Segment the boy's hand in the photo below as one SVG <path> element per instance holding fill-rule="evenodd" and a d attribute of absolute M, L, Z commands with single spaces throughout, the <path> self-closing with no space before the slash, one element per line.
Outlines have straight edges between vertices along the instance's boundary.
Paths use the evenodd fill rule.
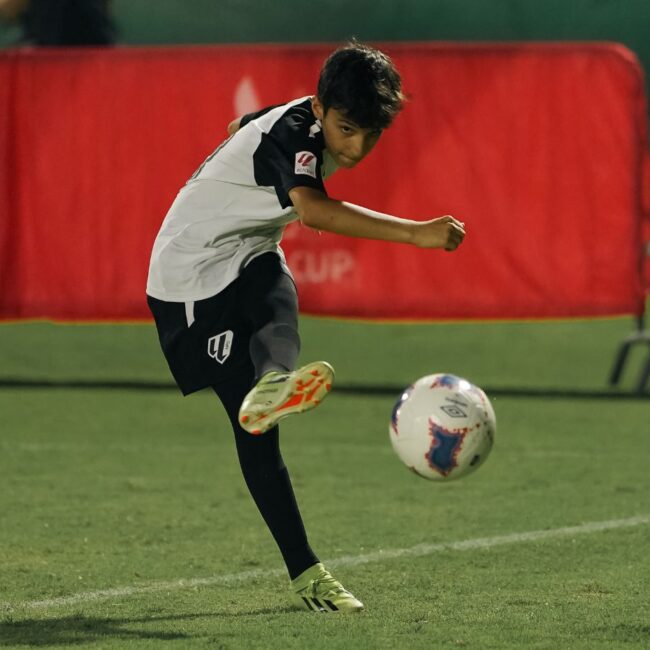
<path fill-rule="evenodd" d="M 239 130 L 240 126 L 241 117 L 238 117 L 229 123 L 227 127 L 227 132 L 229 136 L 231 136 L 236 132 Z"/>
<path fill-rule="evenodd" d="M 413 242 L 416 246 L 424 248 L 443 248 L 447 251 L 453 251 L 461 244 L 465 235 L 464 223 L 459 221 L 451 216 L 447 215 L 442 217 L 423 222 L 418 222 L 414 224 Z"/>

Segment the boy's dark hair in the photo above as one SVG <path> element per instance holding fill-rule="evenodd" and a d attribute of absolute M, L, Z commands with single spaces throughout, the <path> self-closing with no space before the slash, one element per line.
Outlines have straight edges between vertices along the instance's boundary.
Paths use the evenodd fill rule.
<path fill-rule="evenodd" d="M 342 111 L 347 117 L 363 128 L 382 129 L 387 128 L 402 108 L 405 99 L 401 91 L 401 78 L 390 58 L 381 51 L 353 40 L 330 55 L 324 63 L 319 78 L 317 93 L 325 111 L 331 108 Z"/>

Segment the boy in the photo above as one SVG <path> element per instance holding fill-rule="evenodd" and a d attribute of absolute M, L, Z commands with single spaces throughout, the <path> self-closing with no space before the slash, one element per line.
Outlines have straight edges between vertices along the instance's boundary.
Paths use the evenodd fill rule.
<path fill-rule="evenodd" d="M 402 107 L 401 79 L 390 58 L 376 49 L 354 42 L 333 52 L 323 65 L 316 94 L 240 117 L 228 125 L 229 138 L 212 153 L 180 191 L 164 221 L 153 248 L 147 287 L 148 302 L 155 319 L 161 344 L 174 378 L 184 395 L 211 386 L 225 407 L 234 431 L 239 460 L 246 483 L 284 558 L 296 604 L 315 612 L 355 612 L 364 606 L 323 567 L 309 546 L 287 471 L 280 453 L 278 421 L 285 416 L 313 408 L 329 393 L 334 371 L 326 362 L 316 362 L 295 370 L 300 344 L 297 325 L 297 292 L 279 244 L 285 225 L 297 219 L 312 229 L 454 251 L 464 238 L 464 224 L 449 216 L 422 222 L 386 215 L 328 198 L 322 181 L 339 167 L 352 168 L 368 154 Z"/>

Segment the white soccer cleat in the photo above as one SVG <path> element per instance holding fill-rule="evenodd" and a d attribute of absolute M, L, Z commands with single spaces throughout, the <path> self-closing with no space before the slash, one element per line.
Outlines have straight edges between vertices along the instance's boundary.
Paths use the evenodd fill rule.
<path fill-rule="evenodd" d="M 281 372 L 273 371 L 265 374 L 245 397 L 239 412 L 239 422 L 243 429 L 254 435 L 259 435 L 271 428 L 281 419 L 287 416 L 309 410 L 317 406 L 331 390 L 334 377 L 334 371 L 331 365 L 323 361 L 317 361 L 304 366 L 292 372 Z"/>

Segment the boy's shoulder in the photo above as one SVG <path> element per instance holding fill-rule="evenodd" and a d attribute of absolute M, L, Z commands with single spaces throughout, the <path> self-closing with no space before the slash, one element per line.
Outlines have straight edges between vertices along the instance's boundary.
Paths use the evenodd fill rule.
<path fill-rule="evenodd" d="M 247 151 L 252 158 L 253 174 L 257 186 L 274 187 L 281 207 L 286 208 L 292 205 L 288 193 L 295 186 L 307 186 L 325 193 L 323 182 L 335 169 L 325 154 L 325 144 L 321 124 L 312 110 L 312 97 L 304 97 L 251 114 L 249 119 L 242 119 L 241 136 L 242 145 L 246 141 Z"/>
<path fill-rule="evenodd" d="M 262 132 L 274 135 L 284 135 L 288 137 L 309 138 L 314 139 L 320 131 L 320 127 L 311 107 L 311 95 L 290 101 L 284 104 L 275 105 L 264 108 L 259 111 L 243 115 L 240 121 L 240 127 L 242 128 L 252 122 L 257 122 Z"/>

